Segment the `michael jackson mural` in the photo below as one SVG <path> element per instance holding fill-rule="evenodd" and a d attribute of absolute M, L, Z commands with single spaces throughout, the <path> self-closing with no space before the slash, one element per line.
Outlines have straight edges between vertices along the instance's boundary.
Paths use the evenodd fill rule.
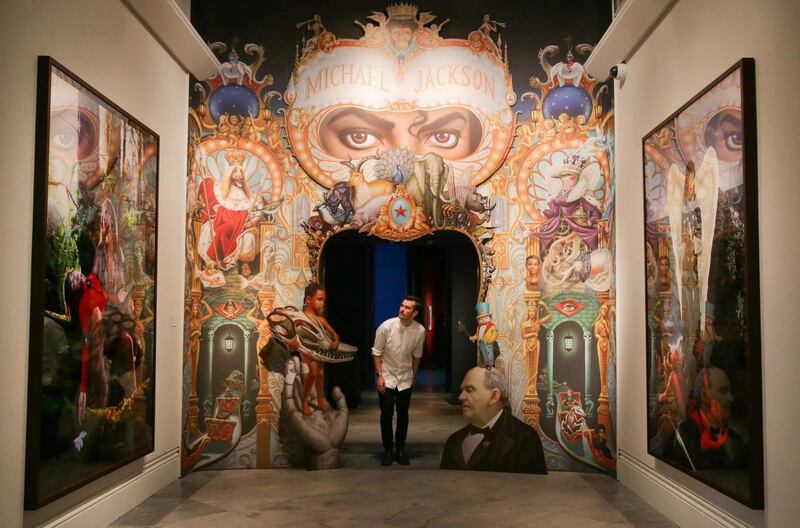
<path fill-rule="evenodd" d="M 283 30 L 263 33 L 258 43 L 240 42 L 241 29 L 202 4 L 193 6 L 201 33 L 204 24 L 223 65 L 215 77 L 194 83 L 190 121 L 187 236 L 186 341 L 182 462 L 184 471 L 202 468 L 336 467 L 347 430 L 347 403 L 339 390 L 329 403 L 318 388 L 326 363 L 348 361 L 361 352 L 342 342 L 324 318 L 325 291 L 319 285 L 319 258 L 326 240 L 343 230 L 356 230 L 400 243 L 440 230 L 456 230 L 473 240 L 480 262 L 479 301 L 493 307 L 494 345 L 508 384 L 508 411 L 540 434 L 548 469 L 615 471 L 614 281 L 613 256 L 613 124 L 609 88 L 587 75 L 581 63 L 592 47 L 565 37 L 577 28 L 552 29 L 561 22 L 548 21 L 541 34 L 558 34 L 559 44 L 544 42 L 529 52 L 534 60 L 514 62 L 519 78 L 530 82 L 515 88 L 510 68 L 514 42 L 503 34 L 509 21 L 483 13 L 433 13 L 424 6 L 401 3 L 349 15 L 329 9 L 290 7 L 300 15 Z M 289 65 L 268 57 L 286 55 L 289 34 L 299 42 L 289 45 Z M 605 29 L 593 21 L 593 40 Z M 518 14 L 532 21 L 541 20 L 527 12 Z"/>

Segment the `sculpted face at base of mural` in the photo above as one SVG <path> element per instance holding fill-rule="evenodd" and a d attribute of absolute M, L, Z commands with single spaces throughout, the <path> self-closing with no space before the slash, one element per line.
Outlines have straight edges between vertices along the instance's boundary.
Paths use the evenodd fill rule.
<path fill-rule="evenodd" d="M 476 367 L 468 371 L 462 383 L 459 398 L 462 408 L 462 414 L 469 425 L 452 434 L 445 443 L 440 468 L 445 469 L 547 474 L 542 444 L 536 431 L 531 427 L 513 416 L 508 405 L 508 386 L 504 374 L 497 369 L 489 367 Z"/>
<path fill-rule="evenodd" d="M 511 441 L 512 455 L 464 456 L 462 431 L 448 441 L 441 467 L 534 472 L 550 469 L 615 471 L 615 377 L 613 233 L 613 123 L 607 87 L 588 76 L 578 58 L 592 50 L 590 45 L 540 43 L 539 62 L 545 81 L 531 65 L 517 64 L 519 78 L 530 78 L 530 90 L 517 99 L 511 74 L 506 24 L 485 13 L 460 13 L 475 29 L 450 39 L 440 33 L 452 21 L 408 4 L 396 4 L 355 21 L 364 34 L 353 38 L 331 32 L 333 14 L 301 16 L 293 69 L 278 93 L 272 74 L 284 65 L 267 63 L 262 45 L 213 43 L 213 49 L 228 56 L 217 76 L 196 84 L 196 102 L 190 110 L 187 240 L 187 341 L 183 469 L 300 466 L 318 469 L 336 467 L 347 429 L 347 401 L 335 388 L 333 406 L 324 399 L 325 363 L 349 361 L 365 352 L 343 343 L 327 322 L 326 293 L 316 282 L 337 280 L 320 269 L 323 249 L 332 236 L 351 229 L 400 244 L 444 229 L 458 232 L 471 239 L 479 259 L 475 325 L 461 325 L 462 339 L 474 341 L 475 364 L 491 368 L 491 384 L 469 382 L 495 399 L 487 405 L 499 426 L 496 447 Z M 230 398 L 230 413 L 220 418 L 218 398 Z M 209 430 L 210 419 L 224 420 L 225 435 Z M 228 390 L 226 381 L 236 371 L 242 384 Z M 242 310 L 217 310 L 229 301 Z M 471 404 L 462 391 L 466 418 Z"/>

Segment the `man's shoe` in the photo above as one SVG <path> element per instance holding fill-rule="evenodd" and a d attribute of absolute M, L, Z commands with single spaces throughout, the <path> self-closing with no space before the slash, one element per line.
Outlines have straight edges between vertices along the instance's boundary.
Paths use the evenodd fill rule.
<path fill-rule="evenodd" d="M 409 465 L 410 461 L 406 454 L 405 454 L 404 450 L 397 450 L 394 456 L 394 460 L 398 462 L 401 465 Z"/>
<path fill-rule="evenodd" d="M 390 450 L 386 450 L 383 457 L 381 461 L 381 465 L 385 466 L 389 466 L 392 464 L 393 460 L 392 451 Z"/>

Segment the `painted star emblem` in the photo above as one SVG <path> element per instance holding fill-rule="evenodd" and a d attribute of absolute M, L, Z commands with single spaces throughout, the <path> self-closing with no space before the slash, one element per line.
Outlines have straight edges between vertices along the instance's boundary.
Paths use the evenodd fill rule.
<path fill-rule="evenodd" d="M 405 217 L 407 211 L 400 205 L 395 209 L 395 213 L 397 216 L 398 217 Z"/>

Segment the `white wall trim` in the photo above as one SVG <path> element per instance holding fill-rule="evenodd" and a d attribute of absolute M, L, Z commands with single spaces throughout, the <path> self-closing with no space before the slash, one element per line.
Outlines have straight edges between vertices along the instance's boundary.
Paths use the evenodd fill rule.
<path fill-rule="evenodd" d="M 186 71 L 192 74 L 197 79 L 206 79 L 215 75 L 220 65 L 219 61 L 193 26 L 187 16 L 175 0 L 121 0 L 131 10 L 148 30 Z"/>
<path fill-rule="evenodd" d="M 633 490 L 652 506 L 680 526 L 710 526 L 726 528 L 751 528 L 751 526 L 732 516 L 714 504 L 692 492 L 677 482 L 657 471 L 623 450 L 619 450 L 618 461 L 618 478 L 622 484 Z"/>
<path fill-rule="evenodd" d="M 667 12 L 679 0 L 628 0 L 621 8 L 585 63 L 586 70 L 592 76 L 600 80 L 608 79 L 610 69 L 613 65 L 627 61 Z"/>
<path fill-rule="evenodd" d="M 180 465 L 179 448 L 177 447 L 146 462 L 141 472 L 113 488 L 72 509 L 63 515 L 55 518 L 39 528 L 84 528 L 88 526 L 104 526 L 112 522 L 129 511 L 144 500 L 168 484 L 176 480 L 180 471 Z"/>

